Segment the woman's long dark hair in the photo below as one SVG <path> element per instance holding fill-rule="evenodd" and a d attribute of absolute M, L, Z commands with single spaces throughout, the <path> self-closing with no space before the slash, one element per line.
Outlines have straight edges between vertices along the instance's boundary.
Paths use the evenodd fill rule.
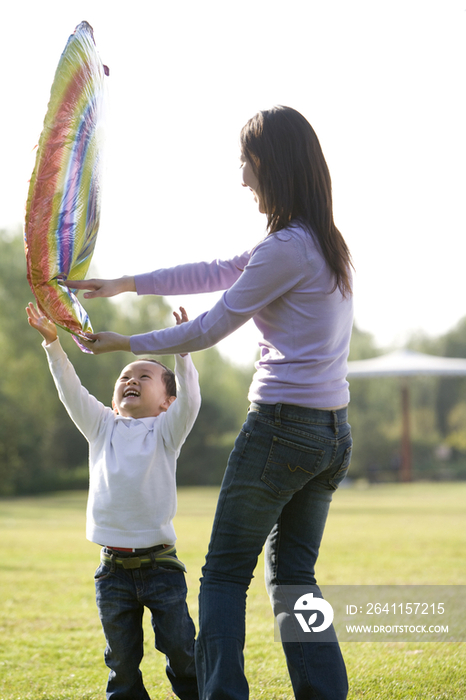
<path fill-rule="evenodd" d="M 251 164 L 259 183 L 259 189 L 267 217 L 267 230 L 270 235 L 288 226 L 293 219 L 299 221 L 316 235 L 327 263 L 335 275 L 335 287 L 345 296 L 352 293 L 350 273 L 351 255 L 344 239 L 334 223 L 333 216 L 331 178 L 318 138 L 308 121 L 297 111 L 288 107 L 278 106 L 268 110 L 259 112 L 246 123 L 241 132 L 240 141 L 242 154 Z"/>

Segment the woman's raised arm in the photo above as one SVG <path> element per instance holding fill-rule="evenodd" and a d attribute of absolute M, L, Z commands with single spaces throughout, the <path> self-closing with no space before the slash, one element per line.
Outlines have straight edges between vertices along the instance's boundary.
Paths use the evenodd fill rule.
<path fill-rule="evenodd" d="M 91 290 L 84 293 L 84 298 L 111 297 L 124 292 L 136 292 L 134 276 L 125 276 L 120 278 L 108 280 L 100 279 L 76 280 L 68 280 L 64 283 L 72 289 L 85 290 Z"/>

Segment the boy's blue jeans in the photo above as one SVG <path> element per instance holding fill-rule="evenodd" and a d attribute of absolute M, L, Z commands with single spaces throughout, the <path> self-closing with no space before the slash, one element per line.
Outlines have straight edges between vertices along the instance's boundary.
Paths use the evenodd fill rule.
<path fill-rule="evenodd" d="M 285 611 L 280 586 L 309 586 L 310 591 L 317 591 L 314 569 L 333 492 L 347 473 L 351 455 L 352 440 L 346 409 L 328 411 L 283 405 L 252 405 L 229 459 L 220 494 L 200 589 L 199 632 L 196 648 L 196 662 L 200 695 L 203 700 L 246 700 L 250 692 L 244 673 L 244 659 L 246 594 L 260 553 L 265 543 L 265 575 L 267 588 L 275 614 L 284 630 L 289 628 L 291 611 Z M 345 666 L 336 637 L 334 642 L 318 643 L 282 642 L 295 697 L 299 700 L 345 700 L 349 688 Z M 275 633 L 271 624 L 270 634 Z"/>
<path fill-rule="evenodd" d="M 101 564 L 95 574 L 96 601 L 107 644 L 105 652 L 105 663 L 110 668 L 106 698 L 114 700 L 150 700 L 144 685 L 139 667 L 143 656 L 143 633 L 142 620 L 144 607 L 150 608 L 155 636 L 155 647 L 166 656 L 166 672 L 176 695 L 183 700 L 197 700 L 198 694 L 194 660 L 194 647 L 195 629 L 187 608 L 186 599 L 187 590 L 184 573 L 179 570 L 156 568 L 125 569 L 121 567 Z"/>

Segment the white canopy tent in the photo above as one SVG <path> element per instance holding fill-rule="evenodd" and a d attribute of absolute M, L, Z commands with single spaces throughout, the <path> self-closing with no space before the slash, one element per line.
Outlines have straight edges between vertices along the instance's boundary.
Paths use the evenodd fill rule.
<path fill-rule="evenodd" d="M 466 359 L 456 358 L 438 357 L 405 349 L 394 351 L 390 353 L 366 360 L 349 361 L 348 366 L 348 379 L 364 378 L 397 377 L 405 378 L 401 386 L 402 414 L 402 435 L 401 480 L 407 482 L 412 480 L 412 464 L 410 430 L 409 409 L 409 378 L 415 376 L 466 376 Z"/>

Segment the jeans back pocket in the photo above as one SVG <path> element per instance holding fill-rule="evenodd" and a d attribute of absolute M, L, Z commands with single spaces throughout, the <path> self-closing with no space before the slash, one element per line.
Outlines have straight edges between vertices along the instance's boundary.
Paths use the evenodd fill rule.
<path fill-rule="evenodd" d="M 343 460 L 329 480 L 329 486 L 335 491 L 346 476 L 350 465 L 352 453 L 352 445 L 346 449 L 343 458 Z"/>
<path fill-rule="evenodd" d="M 274 436 L 265 467 L 262 474 L 261 479 L 280 496 L 291 495 L 303 488 L 306 484 L 320 469 L 325 454 L 325 450 L 295 443 L 285 439 Z"/>

